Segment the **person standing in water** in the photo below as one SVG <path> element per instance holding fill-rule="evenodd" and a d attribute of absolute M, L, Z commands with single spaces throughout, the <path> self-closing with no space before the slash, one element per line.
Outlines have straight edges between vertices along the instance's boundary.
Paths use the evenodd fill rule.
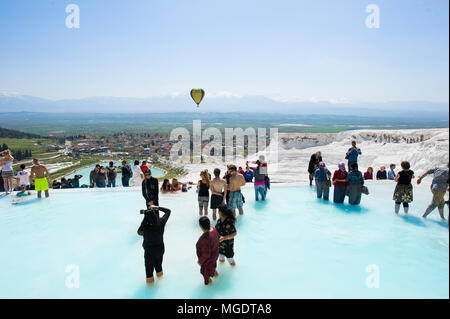
<path fill-rule="evenodd" d="M 254 179 L 254 180 L 255 201 L 259 201 L 259 195 L 261 195 L 261 200 L 265 202 L 266 192 L 266 182 L 265 180 L 266 176 L 265 172 L 268 170 L 262 168 L 262 165 L 260 161 L 256 161 L 257 167 L 252 167 L 246 166 L 249 167 L 252 171 L 253 169 Z M 247 164 L 248 166 L 248 161 Z"/>
<path fill-rule="evenodd" d="M 225 180 L 220 178 L 220 174 L 221 172 L 219 168 L 215 168 L 213 174 L 214 172 L 214 178 L 211 182 L 210 184 L 211 194 L 211 204 L 210 208 L 212 209 L 213 213 L 213 218 L 214 222 L 217 219 L 216 214 L 216 212 L 220 205 L 222 205 L 225 203 L 225 199 L 227 191 L 227 184 Z"/>
<path fill-rule="evenodd" d="M 338 166 L 338 170 L 335 171 L 333 175 L 332 179 L 334 186 L 334 190 L 333 199 L 334 203 L 343 203 L 345 199 L 348 183 L 346 179 L 348 173 L 346 170 L 345 163 L 341 162 Z"/>
<path fill-rule="evenodd" d="M 121 168 L 122 175 L 122 179 L 121 177 L 123 187 L 129 187 L 129 181 L 133 175 L 131 167 L 127 163 L 124 159 L 122 162 L 122 170 Z"/>
<path fill-rule="evenodd" d="M 96 176 L 95 183 L 96 187 L 99 188 L 105 188 L 106 186 L 106 182 L 107 178 L 104 167 L 102 166 L 100 166 L 100 168 Z"/>
<path fill-rule="evenodd" d="M 395 180 L 397 184 L 394 192 L 393 199 L 395 202 L 395 213 L 398 214 L 400 209 L 400 204 L 403 204 L 405 214 L 407 214 L 409 209 L 409 205 L 413 200 L 413 187 L 411 181 L 414 177 L 414 172 L 410 168 L 410 163 L 404 160 L 401 164 L 402 170 L 396 175 Z"/>
<path fill-rule="evenodd" d="M 3 165 L 2 171 L 2 175 L 5 192 L 6 194 L 10 194 L 13 190 L 14 186 L 13 185 L 13 179 L 14 175 L 13 166 L 14 157 L 11 154 L 10 150 L 3 150 L 5 151 L 1 152 L 2 158 L 0 158 L 0 164 Z"/>
<path fill-rule="evenodd" d="M 329 191 L 331 184 L 330 180 L 331 176 L 331 172 L 327 169 L 325 163 L 320 161 L 319 166 L 319 167 L 315 172 L 314 176 L 316 184 L 317 198 L 322 198 L 322 195 L 324 200 L 329 200 Z"/>
<path fill-rule="evenodd" d="M 219 241 L 219 261 L 223 263 L 226 257 L 231 267 L 236 265 L 234 258 L 234 238 L 237 233 L 235 226 L 235 218 L 231 210 L 230 211 L 226 205 L 219 205 L 219 218 L 217 222 L 215 227 L 218 232 L 220 236 Z"/>
<path fill-rule="evenodd" d="M 426 172 L 421 176 L 417 179 L 417 184 L 421 183 L 422 179 L 431 174 L 435 175 L 434 176 L 431 186 L 431 191 L 433 195 L 432 201 L 427 208 L 423 216 L 421 217 L 426 218 L 437 206 L 439 213 L 440 217 L 445 220 L 444 213 L 445 200 L 444 197 L 448 188 L 449 174 L 449 165 L 447 162 L 447 168 L 437 168 L 431 169 Z"/>
<path fill-rule="evenodd" d="M 117 171 L 115 165 L 114 167 L 114 162 L 110 161 L 112 162 L 109 162 L 109 166 L 106 168 L 107 182 L 107 187 L 116 187 L 116 183 Z"/>
<path fill-rule="evenodd" d="M 45 197 L 48 198 L 49 196 L 49 186 L 47 185 L 51 184 L 51 177 L 46 167 L 47 166 L 42 165 L 37 158 L 33 158 L 33 164 L 34 164 L 31 169 L 31 175 L 30 179 L 34 179 L 35 183 L 35 191 L 37 191 L 38 198 L 41 198 L 41 194 L 43 190 L 45 193 Z"/>
<path fill-rule="evenodd" d="M 144 175 L 139 165 L 139 161 L 137 160 L 134 161 L 134 165 L 132 168 L 132 174 L 133 182 L 133 186 L 139 186 L 141 185 L 143 180 L 144 180 Z"/>
<path fill-rule="evenodd" d="M 348 149 L 348 150 L 345 157 L 348 161 L 348 168 L 350 172 L 351 170 L 351 164 L 353 163 L 357 163 L 358 159 L 358 156 L 362 154 L 360 148 L 356 147 L 356 141 L 352 141 L 352 147 Z"/>
<path fill-rule="evenodd" d="M 200 237 L 196 244 L 196 249 L 198 260 L 198 264 L 200 267 L 200 272 L 203 276 L 204 280 L 204 284 L 207 285 L 212 283 L 212 277 L 217 277 L 218 275 L 216 270 L 217 264 L 217 260 L 219 256 L 219 234 L 215 228 L 211 227 L 209 218 L 206 216 L 202 216 L 199 220 L 200 227 L 203 233 Z"/>
<path fill-rule="evenodd" d="M 142 193 L 147 205 L 152 201 L 154 205 L 159 206 L 159 183 L 157 179 L 153 177 L 150 169 L 149 169 L 144 172 L 145 178 L 142 182 Z"/>
<path fill-rule="evenodd" d="M 225 198 L 227 205 L 229 204 L 230 188 L 230 180 L 231 176 L 230 171 L 229 169 L 231 165 L 229 165 L 231 164 L 227 165 L 227 170 L 223 178 L 226 183 L 226 191 Z"/>
<path fill-rule="evenodd" d="M 310 185 L 311 186 L 314 179 L 314 175 L 317 168 L 318 170 L 319 166 L 319 163 L 323 161 L 322 160 L 321 152 L 317 152 L 313 154 L 312 154 L 309 162 L 308 169 Z"/>
<path fill-rule="evenodd" d="M 364 185 L 364 181 L 363 174 L 358 169 L 358 164 L 356 163 L 352 163 L 350 168 L 352 169 L 350 171 L 346 178 L 346 180 L 349 184 L 348 188 L 349 204 L 352 205 L 359 205 L 361 200 L 362 192 L 362 186 Z"/>
<path fill-rule="evenodd" d="M 203 212 L 206 217 L 208 214 L 209 194 L 210 182 L 209 174 L 207 170 L 205 170 L 200 173 L 201 180 L 199 180 L 197 185 L 198 193 L 199 215 L 202 216 Z"/>
<path fill-rule="evenodd" d="M 30 188 L 30 176 L 31 176 L 30 172 L 26 171 L 25 168 L 26 168 L 25 164 L 21 164 L 20 167 L 21 170 L 16 174 L 17 186 L 17 190 L 21 189 L 21 185 L 25 185 L 25 187 L 28 191 Z"/>
<path fill-rule="evenodd" d="M 241 216 L 244 212 L 243 209 L 243 202 L 244 204 L 243 196 L 241 191 L 241 187 L 245 185 L 246 183 L 243 175 L 239 174 L 235 165 L 230 165 L 229 170 L 230 177 L 229 190 L 230 193 L 228 207 L 232 211 L 234 216 L 236 216 L 236 209 L 238 209 Z"/>
<path fill-rule="evenodd" d="M 143 236 L 143 242 L 146 276 L 146 280 L 147 284 L 153 284 L 154 280 L 153 274 L 156 270 L 156 277 L 162 277 L 163 275 L 162 263 L 165 250 L 163 237 L 166 224 L 171 214 L 171 210 L 163 207 L 154 206 L 153 202 L 149 202 L 147 210 L 141 211 L 144 215 L 144 218 L 137 232 L 139 235 Z M 165 213 L 161 218 L 160 216 L 159 211 Z"/>
<path fill-rule="evenodd" d="M 147 165 L 147 161 L 144 160 L 142 163 L 142 165 L 140 167 L 142 172 L 145 173 L 149 168 Z"/>
<path fill-rule="evenodd" d="M 97 164 L 94 169 L 90 172 L 89 178 L 90 180 L 89 185 L 90 183 L 90 188 L 95 188 L 96 184 L 96 182 L 97 176 L 100 170 L 100 166 L 101 165 Z"/>

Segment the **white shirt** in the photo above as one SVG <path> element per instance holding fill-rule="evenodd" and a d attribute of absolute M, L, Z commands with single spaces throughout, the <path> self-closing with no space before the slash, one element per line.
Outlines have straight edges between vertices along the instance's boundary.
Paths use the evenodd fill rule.
<path fill-rule="evenodd" d="M 30 172 L 26 171 L 19 171 L 16 175 L 16 176 L 19 180 L 19 186 L 22 185 L 26 185 L 26 186 L 30 184 L 29 180 L 30 174 L 31 176 Z"/>
<path fill-rule="evenodd" d="M 143 174 L 141 169 L 140 166 L 136 165 L 135 164 L 132 168 L 133 175 L 133 179 L 136 181 L 138 180 L 142 180 L 141 175 L 142 174 Z"/>

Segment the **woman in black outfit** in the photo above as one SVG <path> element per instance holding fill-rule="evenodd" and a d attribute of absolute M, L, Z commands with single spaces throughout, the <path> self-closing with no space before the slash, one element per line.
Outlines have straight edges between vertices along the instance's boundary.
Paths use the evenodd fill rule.
<path fill-rule="evenodd" d="M 398 173 L 395 178 L 397 184 L 394 192 L 393 199 L 395 202 L 395 213 L 398 214 L 400 209 L 400 205 L 403 204 L 405 214 L 407 214 L 409 209 L 409 205 L 413 200 L 413 187 L 411 181 L 414 177 L 414 171 L 410 170 L 410 162 L 404 161 L 400 164 L 403 170 Z"/>
<path fill-rule="evenodd" d="M 229 200 L 229 193 L 230 195 L 229 189 L 230 179 L 231 175 L 229 171 L 229 166 L 231 165 L 227 165 L 227 170 L 223 178 L 226 182 L 227 186 L 226 185 L 227 189 L 226 195 L 225 197 L 226 203 L 228 206 Z"/>
<path fill-rule="evenodd" d="M 215 227 L 218 232 L 220 236 L 219 241 L 219 262 L 225 262 L 225 258 L 227 258 L 230 265 L 235 266 L 236 264 L 234 258 L 234 238 L 237 233 L 235 226 L 236 219 L 233 215 L 233 212 L 225 205 L 219 205 L 219 218 L 217 222 Z"/>
<path fill-rule="evenodd" d="M 144 214 L 144 218 L 137 232 L 139 235 L 143 236 L 143 247 L 145 251 L 144 258 L 145 258 L 146 278 L 147 284 L 152 284 L 154 281 L 153 272 L 156 271 L 157 277 L 162 277 L 163 275 L 162 265 L 165 249 L 163 237 L 165 226 L 170 216 L 171 210 L 166 208 L 150 205 L 149 205 L 147 210 L 140 211 Z M 161 218 L 158 211 L 162 211 L 164 214 Z"/>
<path fill-rule="evenodd" d="M 144 172 L 145 177 L 143 181 L 142 182 L 142 193 L 144 198 L 145 198 L 147 206 L 152 202 L 153 205 L 158 206 L 159 204 L 159 184 L 158 179 L 152 177 L 151 170 L 149 169 Z"/>

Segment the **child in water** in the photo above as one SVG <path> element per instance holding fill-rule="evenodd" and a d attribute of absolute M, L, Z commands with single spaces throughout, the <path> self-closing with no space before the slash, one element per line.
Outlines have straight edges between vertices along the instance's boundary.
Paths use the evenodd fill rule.
<path fill-rule="evenodd" d="M 31 195 L 31 192 L 26 190 L 26 185 L 22 184 L 21 186 L 20 184 L 20 191 L 15 195 L 18 197 L 22 197 Z"/>
<path fill-rule="evenodd" d="M 21 186 L 20 184 L 20 190 L 16 195 L 17 198 L 13 200 L 12 204 L 18 204 L 24 202 L 26 199 L 26 197 L 31 195 L 31 192 L 26 189 L 26 185 L 22 184 Z"/>

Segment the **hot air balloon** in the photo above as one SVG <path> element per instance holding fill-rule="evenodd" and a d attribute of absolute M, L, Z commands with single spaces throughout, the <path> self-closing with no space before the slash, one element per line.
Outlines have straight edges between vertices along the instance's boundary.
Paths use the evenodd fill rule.
<path fill-rule="evenodd" d="M 199 88 L 195 88 L 191 90 L 190 94 L 192 98 L 197 105 L 198 108 L 202 100 L 205 95 L 205 91 L 203 89 Z"/>

